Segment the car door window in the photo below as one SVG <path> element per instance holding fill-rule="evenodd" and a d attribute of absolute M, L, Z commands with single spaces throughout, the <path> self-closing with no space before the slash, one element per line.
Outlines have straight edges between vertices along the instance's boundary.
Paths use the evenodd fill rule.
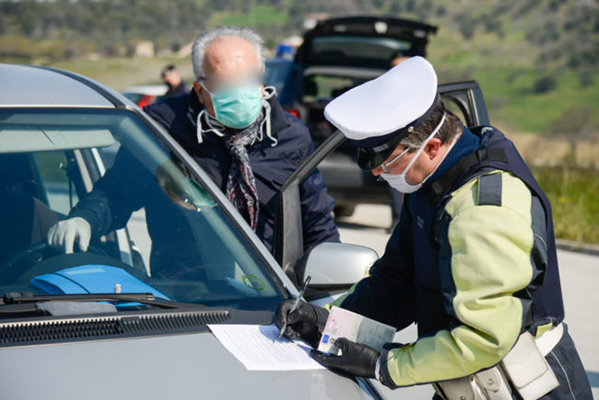
<path fill-rule="evenodd" d="M 69 177 L 67 169 L 67 157 L 64 151 L 55 151 L 53 152 L 40 152 L 32 153 L 36 168 L 39 172 L 40 182 L 46 196 L 50 209 L 62 216 L 67 216 L 72 206 L 78 202 L 78 196 L 74 186 L 73 177 Z"/>

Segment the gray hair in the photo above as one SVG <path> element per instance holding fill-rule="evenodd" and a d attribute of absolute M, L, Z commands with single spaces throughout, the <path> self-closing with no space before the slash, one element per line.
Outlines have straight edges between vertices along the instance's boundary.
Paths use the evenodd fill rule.
<path fill-rule="evenodd" d="M 247 41 L 254 46 L 259 59 L 261 71 L 265 69 L 265 60 L 263 52 L 263 40 L 261 36 L 254 31 L 248 28 L 243 28 L 228 26 L 221 26 L 207 30 L 196 38 L 193 43 L 191 57 L 195 79 L 198 79 L 205 76 L 204 66 L 205 60 L 205 54 L 208 47 L 211 43 L 218 39 L 229 36 L 233 36 L 241 38 Z"/>
<path fill-rule="evenodd" d="M 416 127 L 412 133 L 405 138 L 401 140 L 399 144 L 407 148 L 412 149 L 408 152 L 412 152 L 421 147 L 424 142 L 437 126 L 445 114 L 445 120 L 443 125 L 435 136 L 441 139 L 441 143 L 444 144 L 452 140 L 457 135 L 461 133 L 463 124 L 457 115 L 446 109 L 446 108 L 440 95 L 439 98 L 431 114 L 421 124 Z"/>

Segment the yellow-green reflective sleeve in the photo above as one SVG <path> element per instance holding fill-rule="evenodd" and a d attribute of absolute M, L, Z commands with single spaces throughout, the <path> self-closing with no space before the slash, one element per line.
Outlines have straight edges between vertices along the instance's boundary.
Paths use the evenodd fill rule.
<path fill-rule="evenodd" d="M 453 287 L 445 296 L 450 298 L 445 308 L 457 319 L 458 325 L 450 330 L 441 330 L 433 336 L 421 338 L 410 345 L 383 352 L 382 363 L 383 372 L 397 387 L 450 379 L 466 376 L 498 363 L 512 347 L 521 331 L 523 315 L 521 300 L 512 295 L 528 286 L 532 278 L 531 252 L 533 245 L 533 233 L 531 225 L 531 193 L 520 180 L 507 173 L 502 173 L 502 206 L 476 205 L 477 184 L 476 179 L 458 190 L 445 208 L 451 217 L 447 231 L 447 242 L 451 249 L 451 258 L 448 265 L 439 268 L 449 268 Z"/>

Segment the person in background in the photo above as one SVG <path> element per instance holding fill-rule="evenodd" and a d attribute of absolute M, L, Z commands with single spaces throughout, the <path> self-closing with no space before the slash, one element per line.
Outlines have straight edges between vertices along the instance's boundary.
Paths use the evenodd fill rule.
<path fill-rule="evenodd" d="M 410 57 L 406 55 L 403 51 L 398 51 L 393 54 L 393 55 L 390 62 L 390 67 L 392 68 L 398 65 L 402 62 L 408 60 Z"/>
<path fill-rule="evenodd" d="M 161 72 L 161 77 L 164 83 L 168 86 L 168 90 L 164 96 L 164 100 L 173 97 L 177 97 L 182 95 L 188 93 L 188 91 L 179 71 L 174 64 L 170 64 L 164 68 Z"/>

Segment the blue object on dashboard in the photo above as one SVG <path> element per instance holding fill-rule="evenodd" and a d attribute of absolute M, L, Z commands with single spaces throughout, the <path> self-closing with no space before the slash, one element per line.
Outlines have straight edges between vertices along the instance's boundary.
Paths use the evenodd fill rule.
<path fill-rule="evenodd" d="M 32 279 L 31 283 L 48 294 L 75 294 L 98 293 L 115 293 L 115 288 L 120 284 L 120 292 L 125 293 L 152 293 L 155 297 L 170 300 L 167 296 L 148 285 L 130 274 L 121 268 L 108 266 L 99 264 L 95 265 L 90 264 L 61 270 L 52 273 L 39 276 Z"/>

